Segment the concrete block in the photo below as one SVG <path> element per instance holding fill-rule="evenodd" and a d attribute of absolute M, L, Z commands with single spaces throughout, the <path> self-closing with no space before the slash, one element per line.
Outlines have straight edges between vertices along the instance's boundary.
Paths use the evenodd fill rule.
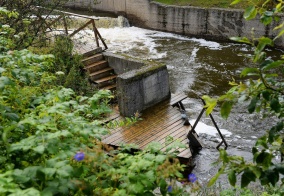
<path fill-rule="evenodd" d="M 108 62 L 110 67 L 112 67 L 114 70 L 116 74 L 122 74 L 129 71 L 141 68 L 142 67 L 145 65 L 144 62 L 136 60 L 130 59 L 132 58 L 127 58 L 123 56 L 122 56 L 107 52 L 104 52 L 103 54 L 105 58 Z"/>
<path fill-rule="evenodd" d="M 166 66 L 164 65 L 146 65 L 140 69 L 127 72 L 118 76 L 117 81 L 118 100 L 120 113 L 124 116 L 133 116 L 136 112 L 140 112 L 166 99 L 170 97 L 169 78 Z"/>

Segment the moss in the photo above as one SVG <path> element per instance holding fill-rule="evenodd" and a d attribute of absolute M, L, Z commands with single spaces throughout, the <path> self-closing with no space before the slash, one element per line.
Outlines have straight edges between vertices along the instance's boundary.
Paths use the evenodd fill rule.
<path fill-rule="evenodd" d="M 154 62 L 152 62 L 147 64 L 146 63 L 145 67 L 144 67 L 140 69 L 136 72 L 135 76 L 140 76 L 146 74 L 146 75 L 152 73 L 154 71 L 161 70 L 159 69 L 165 66 L 165 64 Z M 146 67 L 148 68 L 145 68 Z"/>

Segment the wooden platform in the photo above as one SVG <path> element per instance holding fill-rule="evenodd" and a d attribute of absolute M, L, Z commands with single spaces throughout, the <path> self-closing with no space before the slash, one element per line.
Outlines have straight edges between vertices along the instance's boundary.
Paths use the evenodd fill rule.
<path fill-rule="evenodd" d="M 184 99 L 188 97 L 183 94 L 179 94 L 175 95 L 172 95 L 171 99 L 162 102 L 144 111 L 143 112 L 141 118 L 144 120 L 136 122 L 133 126 L 127 127 L 120 127 L 112 130 L 110 135 L 107 135 L 102 142 L 114 146 L 119 146 L 124 143 L 129 144 L 135 144 L 141 149 L 145 148 L 149 143 L 154 142 L 158 142 L 164 147 L 160 150 L 164 151 L 170 143 L 166 144 L 166 140 L 167 136 L 171 136 L 175 140 L 179 139 L 182 143 L 186 144 L 187 148 L 183 149 L 178 149 L 179 151 L 178 157 L 188 159 L 192 156 L 191 151 L 188 146 L 187 132 L 191 129 L 191 125 L 187 126 L 183 125 L 184 121 L 181 117 L 181 113 L 178 107 L 172 107 L 174 106 L 178 106 L 177 103 L 182 103 L 180 102 Z M 115 119 L 119 118 L 117 114 L 114 113 L 109 117 Z"/>

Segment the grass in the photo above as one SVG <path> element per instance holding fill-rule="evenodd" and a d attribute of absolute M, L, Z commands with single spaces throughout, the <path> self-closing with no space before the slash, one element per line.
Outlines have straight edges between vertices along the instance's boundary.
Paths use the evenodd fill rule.
<path fill-rule="evenodd" d="M 243 2 L 233 6 L 230 6 L 230 5 L 233 0 L 154 0 L 156 1 L 165 4 L 172 5 L 187 6 L 191 6 L 206 7 L 206 8 L 210 7 L 227 8 L 246 8 L 248 4 L 245 2 Z"/>

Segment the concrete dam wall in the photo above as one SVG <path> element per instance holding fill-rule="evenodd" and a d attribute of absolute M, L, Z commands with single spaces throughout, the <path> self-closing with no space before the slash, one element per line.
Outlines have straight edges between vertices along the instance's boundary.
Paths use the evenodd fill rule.
<path fill-rule="evenodd" d="M 165 5 L 148 0 L 100 0 L 99 4 L 95 5 L 92 0 L 72 0 L 66 6 L 78 9 L 91 9 L 101 11 L 111 12 L 119 15 L 123 15 L 129 19 L 131 25 L 134 25 L 140 27 L 163 31 L 172 32 L 185 35 L 205 38 L 213 40 L 229 40 L 229 37 L 237 36 L 244 37 L 242 36 L 251 37 L 254 33 L 254 37 L 267 36 L 272 38 L 277 35 L 277 31 L 273 31 L 273 28 L 282 22 L 284 18 L 282 14 L 278 23 L 274 23 L 266 27 L 260 23 L 259 19 L 254 19 L 247 22 L 243 17 L 243 10 L 209 8 L 211 9 L 187 6 L 171 6 Z M 279 38 L 276 42 L 276 46 L 284 47 L 284 38 Z"/>

